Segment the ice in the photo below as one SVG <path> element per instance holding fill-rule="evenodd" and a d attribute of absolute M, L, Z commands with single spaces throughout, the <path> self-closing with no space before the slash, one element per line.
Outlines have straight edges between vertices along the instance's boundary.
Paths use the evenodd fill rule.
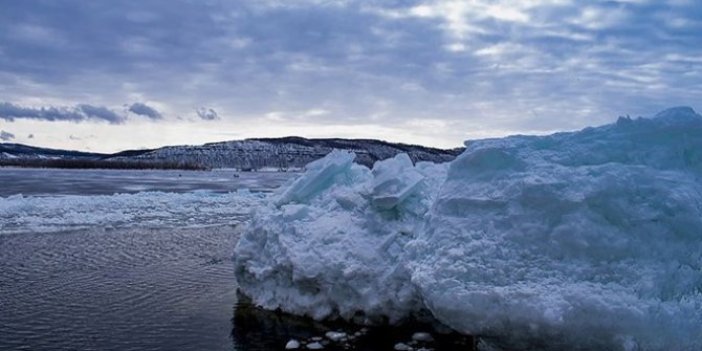
<path fill-rule="evenodd" d="M 279 308 L 289 312 L 308 315 L 318 319 L 338 315 L 363 323 L 388 319 L 393 322 L 405 317 L 421 307 L 421 301 L 401 258 L 406 244 L 415 237 L 417 226 L 431 204 L 432 194 L 437 193 L 437 182 L 425 182 L 413 185 L 411 192 L 401 190 L 401 201 L 388 210 L 373 206 L 375 178 L 384 176 L 383 172 L 372 173 L 367 167 L 345 162 L 351 158 L 348 154 L 332 153 L 316 165 L 346 164 L 325 175 L 324 186 L 314 187 L 316 195 L 303 202 L 291 201 L 291 190 L 284 190 L 278 199 L 273 199 L 265 206 L 256 209 L 256 214 L 238 244 L 235 256 L 240 287 L 259 305 L 272 309 Z M 310 184 L 310 179 L 319 179 L 320 169 L 330 169 L 325 167 L 311 169 L 297 180 L 292 187 L 298 189 L 298 184 Z M 402 157 L 378 162 L 378 167 L 390 169 L 406 166 Z M 445 172 L 446 165 L 422 164 L 416 172 L 433 173 Z M 356 315 L 360 306 L 367 306 L 365 315 Z"/>
<path fill-rule="evenodd" d="M 398 154 L 393 159 L 379 162 L 375 165 L 372 171 L 373 177 L 372 204 L 378 208 L 385 210 L 393 208 L 403 201 L 417 189 L 424 177 L 419 172 L 414 169 L 414 165 L 407 154 Z"/>
<path fill-rule="evenodd" d="M 300 344 L 297 340 L 293 339 L 290 339 L 286 344 L 285 349 L 287 350 L 294 349 L 298 349 L 300 348 Z"/>
<path fill-rule="evenodd" d="M 249 223 L 234 253 L 240 289 L 261 306 L 324 319 L 337 316 L 361 323 L 398 322 L 406 317 L 429 312 L 435 319 L 456 331 L 483 336 L 483 348 L 527 349 L 537 345 L 544 349 L 673 350 L 702 350 L 702 117 L 687 107 L 665 110 L 652 118 L 620 118 L 616 123 L 569 133 L 559 133 L 547 136 L 522 136 L 466 142 L 467 150 L 449 165 L 413 164 L 405 155 L 376 163 L 372 170 L 347 162 L 352 156 L 337 154 L 318 162 L 296 181 L 294 186 L 267 201 Z"/>
<path fill-rule="evenodd" d="M 354 153 L 348 151 L 338 150 L 333 150 L 328 156 L 316 161 L 312 162 L 306 166 L 306 173 L 305 177 L 300 177 L 291 185 L 287 189 L 278 199 L 278 205 L 282 205 L 294 201 L 300 202 L 306 200 L 316 193 L 322 191 L 324 188 L 332 185 L 332 181 L 335 176 L 349 169 L 355 157 Z"/>
<path fill-rule="evenodd" d="M 327 338 L 333 341 L 337 342 L 347 337 L 346 333 L 342 332 L 338 332 L 330 331 L 325 334 L 325 335 Z"/>
<path fill-rule="evenodd" d="M 227 193 L 196 192 L 186 193 L 144 192 L 133 194 L 100 195 L 88 196 L 77 195 L 49 196 L 44 197 L 15 195 L 7 197 L 0 197 L 0 234 L 31 232 L 51 232 L 92 227 L 111 228 L 123 228 L 136 226 L 160 228 L 167 227 L 199 227 L 213 225 L 232 225 L 245 221 L 250 215 L 251 209 L 256 207 L 264 200 L 264 194 L 241 190 L 237 192 Z"/>
<path fill-rule="evenodd" d="M 312 350 L 319 350 L 324 348 L 324 347 L 321 343 L 317 342 L 313 342 L 308 344 L 307 344 L 306 348 Z"/>

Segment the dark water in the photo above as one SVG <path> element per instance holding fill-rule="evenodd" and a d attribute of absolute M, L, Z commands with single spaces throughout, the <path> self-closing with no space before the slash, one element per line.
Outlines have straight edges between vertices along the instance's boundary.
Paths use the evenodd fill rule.
<path fill-rule="evenodd" d="M 86 230 L 48 234 L 0 234 L 0 350 L 282 350 L 290 338 L 302 339 L 325 335 L 324 331 L 339 330 L 351 333 L 359 330 L 359 326 L 329 323 L 321 324 L 302 318 L 255 308 L 237 295 L 231 256 L 237 237 L 237 229 L 230 226 L 216 228 L 196 229 L 170 229 Z M 395 343 L 409 339 L 413 332 L 427 329 L 419 325 L 400 328 L 372 328 L 352 346 L 328 344 L 326 350 L 392 350 Z M 472 349 L 469 339 L 437 336 L 436 350 L 468 350 Z"/>
<path fill-rule="evenodd" d="M 296 174 L 292 173 L 268 172 L 238 172 L 230 170 L 195 171 L 137 170 L 103 170 L 10 168 L 0 168 L 0 198 L 16 194 L 45 196 L 50 195 L 109 195 L 117 193 L 134 193 L 144 191 L 157 191 L 182 193 L 194 191 L 229 192 L 244 188 L 254 191 L 264 191 L 276 188 Z"/>
<path fill-rule="evenodd" d="M 236 240 L 235 230 L 230 227 L 202 230 L 146 230 L 86 231 L 52 234 L 22 235 L 0 235 L 0 350 L 227 350 L 238 349 L 231 337 L 233 312 L 236 300 L 234 275 L 230 257 Z"/>

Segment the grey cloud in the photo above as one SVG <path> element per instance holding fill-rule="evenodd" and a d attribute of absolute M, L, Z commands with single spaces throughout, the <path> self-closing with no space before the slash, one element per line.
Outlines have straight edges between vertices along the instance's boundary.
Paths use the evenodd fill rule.
<path fill-rule="evenodd" d="M 283 1 L 242 0 L 237 2 L 157 0 L 142 2 L 90 2 L 67 0 L 59 2 L 29 0 L 9 2 L 0 13 L 0 72 L 9 75 L 6 86 L 20 98 L 55 91 L 58 98 L 82 95 L 89 84 L 92 92 L 122 102 L 134 92 L 153 100 L 171 102 L 175 110 L 188 111 L 203 101 L 226 110 L 229 115 L 262 115 L 270 111 L 302 111 L 312 106 L 324 106 L 334 113 L 316 117 L 340 123 L 369 122 L 394 126 L 406 118 L 435 118 L 471 121 L 475 127 L 517 130 L 576 128 L 626 113 L 641 115 L 667 106 L 702 102 L 699 34 L 702 29 L 702 7 L 692 0 L 689 7 L 676 7 L 653 1 L 562 2 L 548 1 L 523 2 L 485 1 L 462 2 L 466 6 L 497 5 L 496 16 L 469 9 L 455 14 L 449 5 L 431 16 L 412 8 L 417 5 L 440 6 L 444 1 L 379 1 L 347 0 L 336 3 L 315 0 Z M 85 120 L 85 113 L 77 108 L 34 110 L 35 119 Z M 220 118 L 213 109 L 197 108 L 197 117 L 207 120 Z M 528 21 L 511 21 L 499 19 L 514 12 Z M 463 39 L 451 29 L 473 28 Z M 66 37 L 61 46 L 45 44 Z M 37 82 L 26 86 L 14 82 Z M 17 36 L 18 27 L 26 35 Z M 367 116 L 384 116 L 375 120 Z"/>
<path fill-rule="evenodd" d="M 196 108 L 196 112 L 198 116 L 198 117 L 204 120 L 215 120 L 219 119 L 219 116 L 217 112 L 213 109 L 212 108 L 201 107 L 197 109 Z"/>
<path fill-rule="evenodd" d="M 57 107 L 53 106 L 36 108 L 19 106 L 8 102 L 0 103 L 0 119 L 4 119 L 8 121 L 13 121 L 16 119 L 34 119 L 48 121 L 66 121 L 79 122 L 89 120 L 100 120 L 115 124 L 125 123 L 126 118 L 105 107 L 86 104 L 81 104 L 71 107 Z"/>
<path fill-rule="evenodd" d="M 15 135 L 11 133 L 10 133 L 3 130 L 1 131 L 0 132 L 0 140 L 7 141 L 9 141 L 15 138 Z"/>
<path fill-rule="evenodd" d="M 29 139 L 34 139 L 34 134 L 30 134 L 26 137 Z"/>
<path fill-rule="evenodd" d="M 147 117 L 155 120 L 164 118 L 161 113 L 155 109 L 143 103 L 136 102 L 129 106 L 128 111 L 138 115 Z"/>

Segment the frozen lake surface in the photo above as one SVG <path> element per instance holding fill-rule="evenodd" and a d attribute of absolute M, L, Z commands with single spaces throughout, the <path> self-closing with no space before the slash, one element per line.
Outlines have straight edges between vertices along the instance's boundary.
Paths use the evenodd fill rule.
<path fill-rule="evenodd" d="M 17 194 L 42 196 L 55 195 L 109 195 L 119 193 L 134 193 L 148 191 L 157 191 L 181 193 L 196 191 L 203 191 L 221 193 L 235 191 L 242 188 L 246 188 L 255 191 L 267 191 L 278 186 L 295 174 L 293 173 L 271 172 L 240 172 L 225 169 L 209 171 L 135 170 L 85 170 L 63 169 L 5 168 L 0 168 L 0 198 Z"/>
<path fill-rule="evenodd" d="M 246 218 L 251 210 L 265 195 L 292 177 L 293 173 L 238 173 L 226 170 L 208 172 L 156 171 L 20 169 L 12 168 L 1 168 L 0 176 L 0 234 L 24 232 L 35 233 L 91 228 L 118 228 L 137 227 L 160 228 L 188 228 L 223 225 L 234 225 Z"/>

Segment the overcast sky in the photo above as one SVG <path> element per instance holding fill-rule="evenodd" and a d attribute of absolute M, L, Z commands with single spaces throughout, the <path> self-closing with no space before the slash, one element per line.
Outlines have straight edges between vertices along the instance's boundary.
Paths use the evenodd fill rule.
<path fill-rule="evenodd" d="M 488 0 L 442 1 L 356 0 L 276 0 L 202 1 L 148 0 L 142 1 L 0 0 L 0 125 L 5 141 L 52 147 L 104 151 L 270 136 L 345 137 L 374 138 L 443 147 L 461 146 L 462 140 L 519 133 L 545 133 L 613 122 L 619 115 L 648 116 L 668 107 L 683 105 L 702 108 L 702 3 L 693 0 L 649 1 Z"/>

